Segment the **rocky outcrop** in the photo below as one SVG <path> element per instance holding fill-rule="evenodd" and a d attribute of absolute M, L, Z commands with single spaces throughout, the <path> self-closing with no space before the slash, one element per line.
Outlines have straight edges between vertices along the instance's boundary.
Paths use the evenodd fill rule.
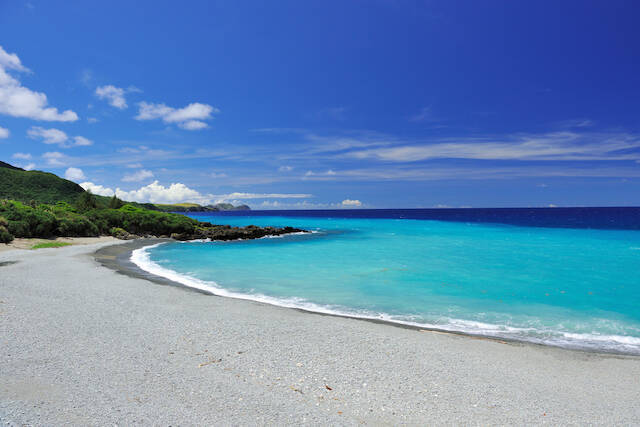
<path fill-rule="evenodd" d="M 277 236 L 287 234 L 302 232 L 306 232 L 306 230 L 290 227 L 276 228 L 278 227 L 260 227 L 252 225 L 244 227 L 234 227 L 227 225 L 213 225 L 205 227 L 199 227 L 192 233 L 175 233 L 170 236 L 173 239 L 182 241 L 200 239 L 220 240 L 225 241 L 243 239 L 255 239 L 267 236 Z"/>

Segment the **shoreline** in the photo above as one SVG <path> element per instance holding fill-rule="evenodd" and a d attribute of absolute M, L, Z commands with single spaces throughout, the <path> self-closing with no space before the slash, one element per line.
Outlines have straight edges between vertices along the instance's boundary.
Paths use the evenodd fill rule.
<path fill-rule="evenodd" d="M 297 311 L 303 313 L 363 321 L 421 332 L 426 332 L 455 335 L 477 340 L 488 340 L 516 346 L 534 346 L 544 348 L 552 348 L 564 351 L 580 352 L 590 354 L 628 357 L 640 359 L 640 355 L 627 353 L 613 349 L 600 349 L 565 347 L 558 345 L 540 343 L 513 338 L 479 334 L 410 324 L 391 320 L 337 313 L 316 311 L 299 307 L 289 307 L 253 299 L 219 295 L 209 291 L 192 287 L 159 275 L 154 274 L 144 270 L 130 260 L 133 251 L 162 243 L 175 242 L 171 239 L 153 238 L 143 238 L 130 241 L 126 243 L 114 246 L 107 246 L 96 251 L 93 255 L 97 262 L 106 267 L 130 277 L 144 279 L 157 284 L 173 286 L 188 291 L 221 298 L 229 298 L 241 301 L 247 301 L 268 306 Z"/>
<path fill-rule="evenodd" d="M 637 357 L 575 351 L 539 345 L 513 344 L 491 339 L 475 339 L 451 333 L 425 332 L 359 319 L 322 315 L 234 298 L 210 298 L 172 286 L 151 286 L 147 277 L 132 277 L 104 266 L 93 255 L 106 247 L 119 247 L 121 258 L 129 249 L 124 242 L 104 242 L 91 245 L 75 245 L 57 249 L 0 253 L 0 419 L 11 425 L 80 425 L 135 424 L 197 425 L 208 424 L 313 425 L 536 424 L 635 424 L 640 417 L 640 382 L 640 361 Z M 116 262 L 119 254 L 110 252 L 105 259 Z M 127 244 L 147 245 L 149 241 L 135 241 Z"/>

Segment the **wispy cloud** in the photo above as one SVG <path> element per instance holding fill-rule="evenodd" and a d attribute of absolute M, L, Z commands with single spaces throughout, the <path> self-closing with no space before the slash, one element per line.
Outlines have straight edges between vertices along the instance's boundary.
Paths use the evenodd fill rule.
<path fill-rule="evenodd" d="M 93 144 L 93 142 L 87 138 L 80 136 L 69 137 L 66 133 L 58 129 L 53 128 L 47 129 L 37 126 L 32 126 L 27 132 L 28 136 L 33 139 L 39 139 L 46 144 L 56 144 L 63 148 L 67 148 L 79 146 L 89 146 Z"/>
<path fill-rule="evenodd" d="M 467 159 L 500 160 L 624 160 L 640 158 L 640 154 L 633 151 L 640 149 L 640 137 L 628 134 L 582 134 L 574 132 L 556 132 L 536 135 L 516 135 L 494 140 L 487 138 L 448 138 L 444 141 L 423 144 L 401 145 L 371 149 L 350 151 L 345 156 L 360 159 L 372 159 L 390 162 L 413 162 L 434 159 Z"/>
<path fill-rule="evenodd" d="M 57 167 L 66 165 L 65 158 L 65 157 L 62 153 L 58 152 L 47 152 L 42 155 L 42 158 L 46 160 L 47 164 L 51 166 Z"/>
<path fill-rule="evenodd" d="M 431 105 L 420 109 L 420 111 L 414 114 L 409 117 L 409 121 L 414 122 L 432 122 L 440 120 L 433 114 Z"/>
<path fill-rule="evenodd" d="M 125 174 L 122 179 L 123 182 L 138 182 L 146 180 L 154 177 L 154 175 L 152 171 L 143 169 L 130 174 Z"/>

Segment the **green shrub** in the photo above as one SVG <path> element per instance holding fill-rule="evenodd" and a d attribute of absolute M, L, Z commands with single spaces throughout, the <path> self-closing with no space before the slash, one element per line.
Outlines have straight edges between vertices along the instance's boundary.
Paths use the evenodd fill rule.
<path fill-rule="evenodd" d="M 57 220 L 54 214 L 49 211 L 48 205 L 42 205 L 34 208 L 15 201 L 6 201 L 0 204 L 0 215 L 4 216 L 9 222 L 8 227 L 9 232 L 17 237 L 50 237 L 55 234 L 57 226 Z"/>
<path fill-rule="evenodd" d="M 6 228 L 2 227 L 0 227 L 0 243 L 8 244 L 14 240 L 14 236 L 10 233 L 8 232 Z"/>
<path fill-rule="evenodd" d="M 7 244 L 14 240 L 14 236 L 7 230 L 6 226 L 8 225 L 8 221 L 4 218 L 0 216 L 0 243 L 2 243 Z"/>

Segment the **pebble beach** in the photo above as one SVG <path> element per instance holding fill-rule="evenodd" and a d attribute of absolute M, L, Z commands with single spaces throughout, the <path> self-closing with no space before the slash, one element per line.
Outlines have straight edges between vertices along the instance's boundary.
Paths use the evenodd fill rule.
<path fill-rule="evenodd" d="M 161 280 L 153 280 L 122 261 L 134 246 L 145 242 L 126 243 L 111 240 L 53 249 L 1 251 L 0 256 L 0 419 L 4 425 L 206 424 L 241 425 L 286 424 L 336 425 L 541 424 L 636 424 L 640 418 L 640 357 L 586 352 L 408 328 L 362 320 L 315 314 L 253 302 L 207 295 Z"/>

